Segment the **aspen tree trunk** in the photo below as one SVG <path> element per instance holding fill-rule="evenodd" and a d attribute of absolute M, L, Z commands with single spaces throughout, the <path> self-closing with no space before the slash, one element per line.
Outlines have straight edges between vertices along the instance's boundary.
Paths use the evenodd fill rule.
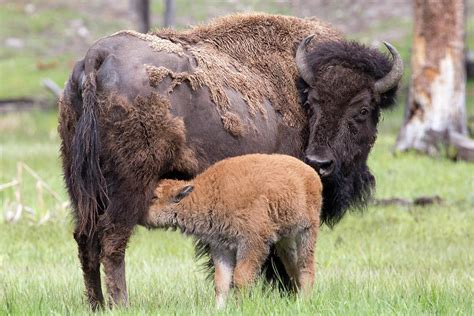
<path fill-rule="evenodd" d="M 432 155 L 438 153 L 439 149 L 437 145 L 441 137 L 449 143 L 452 135 L 464 137 L 467 133 L 465 102 L 466 79 L 464 58 L 464 33 L 465 5 L 464 0 L 414 0 L 415 9 L 413 48 L 411 60 L 412 74 L 408 99 L 405 112 L 405 121 L 399 132 L 396 149 L 402 151 L 413 149 Z M 468 147 L 472 145 L 467 138 Z"/>

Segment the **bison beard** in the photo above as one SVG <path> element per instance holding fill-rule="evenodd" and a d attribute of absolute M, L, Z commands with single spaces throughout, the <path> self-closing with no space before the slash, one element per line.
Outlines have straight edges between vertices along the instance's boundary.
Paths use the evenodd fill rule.
<path fill-rule="evenodd" d="M 333 227 L 344 215 L 347 209 L 363 210 L 366 207 L 375 186 L 375 179 L 368 169 L 366 165 L 352 166 L 350 168 L 356 168 L 357 172 L 344 173 L 336 170 L 332 177 L 323 179 L 323 205 L 321 213 L 321 222 Z"/>

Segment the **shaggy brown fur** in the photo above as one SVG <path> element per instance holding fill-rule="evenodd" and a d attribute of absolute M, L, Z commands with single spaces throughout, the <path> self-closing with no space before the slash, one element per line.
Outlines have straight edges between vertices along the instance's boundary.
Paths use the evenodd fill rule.
<path fill-rule="evenodd" d="M 232 283 L 239 289 L 252 283 L 268 255 L 272 245 L 276 245 L 278 255 L 282 260 L 295 288 L 308 292 L 312 288 L 314 280 L 314 248 L 319 227 L 319 214 L 322 202 L 321 192 L 322 188 L 319 177 L 313 169 L 299 160 L 290 156 L 254 154 L 225 159 L 215 164 L 191 181 L 162 180 L 155 191 L 155 196 L 144 221 L 147 226 L 163 228 L 178 228 L 185 233 L 196 237 L 199 243 L 207 245 L 215 268 L 215 286 L 217 306 L 222 308 Z"/>

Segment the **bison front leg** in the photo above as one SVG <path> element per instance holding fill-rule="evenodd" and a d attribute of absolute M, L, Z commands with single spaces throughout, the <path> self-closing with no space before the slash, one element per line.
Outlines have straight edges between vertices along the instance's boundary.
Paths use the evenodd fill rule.
<path fill-rule="evenodd" d="M 104 300 L 101 287 L 100 268 L 100 246 L 97 232 L 92 233 L 89 237 L 87 234 L 80 233 L 76 228 L 74 234 L 74 238 L 78 245 L 78 255 L 81 263 L 86 291 L 87 298 L 91 308 L 95 311 L 104 304 Z"/>
<path fill-rule="evenodd" d="M 225 307 L 227 297 L 231 287 L 232 283 L 233 272 L 235 264 L 235 252 L 227 250 L 222 250 L 212 249 L 211 254 L 215 270 L 214 280 L 215 284 L 216 308 L 220 309 Z"/>
<path fill-rule="evenodd" d="M 101 238 L 101 245 L 102 251 L 101 256 L 101 260 L 104 267 L 105 277 L 105 281 L 109 298 L 109 306 L 124 306 L 128 305 L 128 298 L 125 274 L 125 255 L 126 247 L 134 227 L 128 224 L 114 223 L 109 223 L 106 230 L 103 231 Z"/>

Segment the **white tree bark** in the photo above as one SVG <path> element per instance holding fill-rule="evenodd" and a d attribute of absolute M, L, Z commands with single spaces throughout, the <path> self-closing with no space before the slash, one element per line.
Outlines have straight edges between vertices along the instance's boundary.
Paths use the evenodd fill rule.
<path fill-rule="evenodd" d="M 405 121 L 399 133 L 396 146 L 396 150 L 403 151 L 413 149 L 430 154 L 435 154 L 439 151 L 436 142 L 429 136 L 430 132 L 446 134 L 452 132 L 463 135 L 467 135 L 466 112 L 465 108 L 466 86 L 464 52 L 464 15 L 465 5 L 463 0 L 415 0 L 415 14 L 413 48 L 411 60 L 412 74 L 408 100 L 405 115 Z"/>

